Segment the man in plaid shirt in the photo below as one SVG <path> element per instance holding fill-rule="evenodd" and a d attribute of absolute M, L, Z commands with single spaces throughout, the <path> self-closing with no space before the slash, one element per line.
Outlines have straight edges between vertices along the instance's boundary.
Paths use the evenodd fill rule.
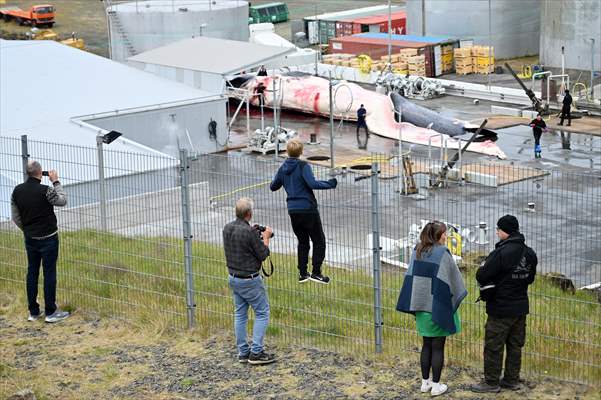
<path fill-rule="evenodd" d="M 236 203 L 235 211 L 236 219 L 225 226 L 223 230 L 223 238 L 224 248 L 229 277 L 229 285 L 233 293 L 235 309 L 234 325 L 238 351 L 238 358 L 240 363 L 261 364 L 267 364 L 275 361 L 275 357 L 263 351 L 263 341 L 269 320 L 269 302 L 260 272 L 262 263 L 271 254 L 268 247 L 273 230 L 267 226 L 263 234 L 249 223 L 252 217 L 253 201 L 248 198 L 241 198 Z M 249 306 L 253 308 L 255 315 L 252 343 L 249 347 L 247 340 L 247 333 L 248 311 Z"/>

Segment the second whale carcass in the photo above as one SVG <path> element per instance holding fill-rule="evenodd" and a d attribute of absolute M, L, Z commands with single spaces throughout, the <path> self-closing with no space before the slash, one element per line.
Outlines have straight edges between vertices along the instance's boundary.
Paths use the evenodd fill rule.
<path fill-rule="evenodd" d="M 403 142 L 440 147 L 445 144 L 448 149 L 457 149 L 465 144 L 465 140 L 459 141 L 457 137 L 476 130 L 477 126 L 471 126 L 468 122 L 448 119 L 433 111 L 416 105 L 398 94 L 393 93 L 389 96 L 365 89 L 357 84 L 343 81 L 335 81 L 333 89 L 334 95 L 334 117 L 338 119 L 356 120 L 356 112 L 362 103 L 367 107 L 366 122 L 370 132 L 385 137 L 398 140 L 401 134 Z M 253 76 L 240 76 L 229 82 L 234 86 L 256 93 L 259 85 L 264 86 L 264 103 L 266 107 L 274 107 L 274 79 L 277 106 L 280 108 L 325 116 L 329 116 L 329 80 L 306 74 L 292 73 L 265 77 Z M 507 157 L 494 141 L 494 132 L 484 130 L 485 135 L 468 146 L 467 151 L 489 155 L 503 159 Z M 258 95 L 251 98 L 251 104 L 259 106 Z M 396 115 L 401 115 L 401 121 L 397 121 Z"/>

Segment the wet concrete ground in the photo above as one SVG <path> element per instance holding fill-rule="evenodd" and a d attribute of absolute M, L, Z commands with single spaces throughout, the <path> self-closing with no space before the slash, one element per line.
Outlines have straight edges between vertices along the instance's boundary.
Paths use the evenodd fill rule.
<path fill-rule="evenodd" d="M 424 191 L 428 198 L 419 201 L 409 196 L 398 197 L 398 179 L 380 180 L 382 223 L 382 236 L 397 239 L 407 236 L 411 224 L 419 223 L 420 219 L 436 218 L 474 229 L 479 222 L 486 222 L 489 227 L 487 245 L 465 244 L 465 251 L 490 251 L 497 239 L 494 235 L 494 225 L 499 217 L 507 213 L 516 215 L 521 222 L 528 242 L 539 253 L 539 272 L 561 272 L 581 286 L 601 281 L 601 229 L 596 222 L 601 205 L 601 137 L 573 133 L 549 132 L 542 135 L 543 159 L 534 159 L 532 129 L 524 125 L 500 130 L 498 143 L 509 158 L 501 163 L 514 165 L 518 170 L 526 167 L 552 171 L 546 177 L 527 180 L 495 188 L 472 184 L 458 185 L 452 183 L 448 189 Z M 340 183 L 336 191 L 318 193 L 329 244 L 327 259 L 349 267 L 370 268 L 370 254 L 367 239 L 371 225 L 369 203 L 371 187 L 369 181 L 355 182 L 353 176 L 339 177 Z M 278 248 L 294 253 L 295 239 L 289 228 L 283 198 L 275 201 L 269 191 L 255 191 L 253 195 L 261 206 L 260 217 L 280 231 Z M 491 103 L 482 101 L 476 106 L 470 99 L 447 96 L 436 100 L 419 103 L 450 117 L 472 120 L 489 116 Z M 310 133 L 317 133 L 323 149 L 329 149 L 329 120 L 313 116 L 284 112 L 281 118 L 283 127 L 297 130 L 302 140 L 308 141 Z M 341 128 L 336 120 L 335 148 L 356 148 L 355 123 L 345 121 Z M 371 135 L 368 152 L 396 153 L 395 141 Z M 429 156 L 427 146 L 404 144 L 404 151 L 411 150 L 411 156 L 416 159 Z M 464 162 L 500 161 L 491 157 L 466 152 Z M 253 109 L 251 126 L 254 130 L 260 126 L 260 114 Z M 265 112 L 266 125 L 272 125 L 273 117 L 271 113 Z M 342 221 L 347 220 L 352 215 L 352 232 Z M 526 210 L 529 202 L 535 202 L 536 212 Z M 240 120 L 233 129 L 242 130 L 246 123 Z M 258 159 L 274 160 L 273 154 Z M 438 149 L 432 148 L 433 157 L 438 157 Z M 233 135 L 237 142 L 245 135 Z M 345 258 L 339 255 L 345 252 L 351 252 Z"/>

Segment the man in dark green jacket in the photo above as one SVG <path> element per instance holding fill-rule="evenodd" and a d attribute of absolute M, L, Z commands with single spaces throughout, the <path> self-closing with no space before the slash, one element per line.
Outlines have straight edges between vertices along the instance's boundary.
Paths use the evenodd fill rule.
<path fill-rule="evenodd" d="M 476 278 L 480 286 L 495 285 L 493 298 L 486 303 L 487 320 L 485 328 L 484 361 L 484 381 L 471 387 L 472 391 L 480 393 L 489 392 L 499 392 L 501 387 L 515 390 L 519 388 L 519 376 L 521 365 L 521 350 L 525 343 L 526 316 L 529 312 L 528 286 L 534 282 L 538 260 L 535 252 L 525 244 L 524 235 L 520 233 L 518 220 L 513 215 L 504 215 L 497 223 L 497 235 L 500 240 L 477 272 Z M 503 354 L 506 347 L 506 353 L 504 377 L 500 380 L 503 363 Z"/>

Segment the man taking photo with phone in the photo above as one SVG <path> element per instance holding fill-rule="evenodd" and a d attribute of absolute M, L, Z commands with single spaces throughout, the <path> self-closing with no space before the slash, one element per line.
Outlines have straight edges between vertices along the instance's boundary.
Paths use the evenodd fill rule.
<path fill-rule="evenodd" d="M 54 323 L 63 320 L 69 316 L 68 312 L 60 311 L 56 304 L 56 266 L 59 250 L 59 242 L 57 220 L 54 210 L 54 206 L 65 206 L 67 202 L 66 195 L 58 179 L 58 175 L 55 170 L 43 171 L 39 162 L 33 160 L 28 162 L 26 170 L 29 179 L 14 188 L 11 198 L 12 221 L 23 231 L 28 262 L 28 267 L 26 283 L 29 313 L 28 321 L 35 321 L 43 316 L 37 300 L 40 264 L 43 264 L 44 282 L 45 322 Z M 44 174 L 48 176 L 52 185 L 48 186 L 41 183 Z"/>

